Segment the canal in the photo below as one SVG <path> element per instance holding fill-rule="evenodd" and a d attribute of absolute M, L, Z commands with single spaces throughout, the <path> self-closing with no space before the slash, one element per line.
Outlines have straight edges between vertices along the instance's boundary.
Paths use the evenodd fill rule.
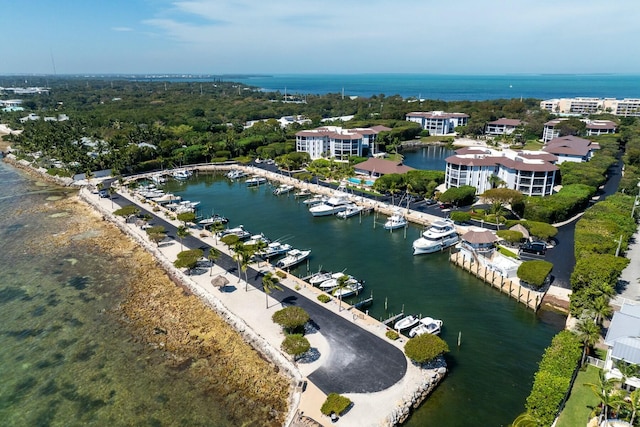
<path fill-rule="evenodd" d="M 229 227 L 242 225 L 252 233 L 263 233 L 271 239 L 286 242 L 297 248 L 313 250 L 309 262 L 291 273 L 301 276 L 319 269 L 346 272 L 366 282 L 363 297 L 373 294 L 374 302 L 368 312 L 379 320 L 401 311 L 442 319 L 444 323 L 442 336 L 451 350 L 447 357 L 450 373 L 437 389 L 415 413 L 406 425 L 413 426 L 433 425 L 452 426 L 472 425 L 493 426 L 508 425 L 522 410 L 541 356 L 553 336 L 564 327 L 564 317 L 550 312 L 535 313 L 450 264 L 446 253 L 412 257 L 411 242 L 419 236 L 421 229 L 412 225 L 405 231 L 386 232 L 382 227 L 385 218 L 373 214 L 342 220 L 332 217 L 313 217 L 304 204 L 291 195 L 273 196 L 271 187 L 248 188 L 241 182 L 231 182 L 222 175 L 202 173 L 185 182 L 169 181 L 164 189 L 192 201 L 200 201 L 199 213 L 206 216 L 216 213 L 230 218 Z"/>

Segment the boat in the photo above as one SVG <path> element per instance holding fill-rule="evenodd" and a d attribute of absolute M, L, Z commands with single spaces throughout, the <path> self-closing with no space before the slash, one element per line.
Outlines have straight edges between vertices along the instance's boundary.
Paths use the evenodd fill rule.
<path fill-rule="evenodd" d="M 270 240 L 262 233 L 259 234 L 250 236 L 250 237 L 245 243 L 245 245 L 257 245 L 259 241 L 260 242 L 264 242 L 265 244 L 266 245 L 270 243 Z"/>
<path fill-rule="evenodd" d="M 252 235 L 248 231 L 244 230 L 243 225 L 240 225 L 236 227 L 223 230 L 218 233 L 218 237 L 221 238 L 228 235 L 236 235 L 241 240 L 247 239 Z"/>
<path fill-rule="evenodd" d="M 331 292 L 335 288 L 338 286 L 338 281 L 343 277 L 347 277 L 347 283 L 354 283 L 358 281 L 351 276 L 346 274 L 343 272 L 338 272 L 332 274 L 330 278 L 322 282 L 318 286 L 319 288 L 327 292 Z"/>
<path fill-rule="evenodd" d="M 226 175 L 227 178 L 232 179 L 238 179 L 244 177 L 248 175 L 242 170 L 238 169 L 231 169 Z"/>
<path fill-rule="evenodd" d="M 258 186 L 267 182 L 267 178 L 259 176 L 251 176 L 253 177 L 247 179 L 245 182 L 246 185 L 250 187 L 253 186 Z"/>
<path fill-rule="evenodd" d="M 289 268 L 298 264 L 308 258 L 312 250 L 308 250 L 290 249 L 286 254 L 286 256 L 276 263 L 276 266 L 283 269 Z"/>
<path fill-rule="evenodd" d="M 317 271 L 319 272 L 315 273 L 307 278 L 307 281 L 313 286 L 318 286 L 323 282 L 327 280 L 331 279 L 333 273 L 332 272 L 324 271 Z"/>
<path fill-rule="evenodd" d="M 331 197 L 324 202 L 317 205 L 310 207 L 309 212 L 314 216 L 323 216 L 332 215 L 345 210 L 350 203 L 347 199 L 340 197 Z"/>
<path fill-rule="evenodd" d="M 288 193 L 295 189 L 296 188 L 292 185 L 288 184 L 283 184 L 274 189 L 272 194 L 276 195 L 280 195 Z"/>
<path fill-rule="evenodd" d="M 333 296 L 339 298 L 344 298 L 349 297 L 353 295 L 356 295 L 362 291 L 364 287 L 362 283 L 355 280 L 356 279 L 351 280 L 351 278 L 346 284 L 344 288 L 336 289 L 333 290 L 332 293 Z"/>
<path fill-rule="evenodd" d="M 458 243 L 460 238 L 455 228 L 453 221 L 447 219 L 434 221 L 429 228 L 422 233 L 421 237 L 413 242 L 413 254 L 415 255 L 432 253 L 443 250 Z"/>
<path fill-rule="evenodd" d="M 261 257 L 265 258 L 269 258 L 285 254 L 292 249 L 291 245 L 284 243 L 279 242 L 275 241 L 268 244 L 267 247 L 258 253 Z"/>
<path fill-rule="evenodd" d="M 420 319 L 417 316 L 413 315 L 408 315 L 397 321 L 394 325 L 394 329 L 398 331 L 405 330 L 413 327 L 417 325 Z"/>
<path fill-rule="evenodd" d="M 151 198 L 151 200 L 159 204 L 165 204 L 175 202 L 180 202 L 181 200 L 181 196 L 172 194 L 173 193 L 168 193 L 160 196 Z"/>
<path fill-rule="evenodd" d="M 185 169 L 179 169 L 181 170 L 177 170 L 173 171 L 172 175 L 174 179 L 181 180 L 185 180 L 189 178 L 193 175 L 193 172 Z"/>
<path fill-rule="evenodd" d="M 166 182 L 166 178 L 161 174 L 160 173 L 152 174 L 150 179 L 156 184 L 163 184 Z"/>
<path fill-rule="evenodd" d="M 336 216 L 341 219 L 345 219 L 359 214 L 363 211 L 363 207 L 356 204 L 349 204 L 345 210 L 340 212 L 336 213 Z"/>
<path fill-rule="evenodd" d="M 310 190 L 306 189 L 302 189 L 294 193 L 294 197 L 297 198 L 303 198 L 308 197 L 312 195 L 312 193 Z"/>
<path fill-rule="evenodd" d="M 396 210 L 387 220 L 384 224 L 383 227 L 388 230 L 393 230 L 406 227 L 408 223 L 407 219 L 404 216 L 400 210 Z"/>
<path fill-rule="evenodd" d="M 409 337 L 412 338 L 419 335 L 428 334 L 439 335 L 444 321 L 438 319 L 434 319 L 430 317 L 423 317 L 418 323 L 418 325 L 412 328 L 409 333 Z"/>
<path fill-rule="evenodd" d="M 228 219 L 225 217 L 221 216 L 217 214 L 215 214 L 211 216 L 211 217 L 203 219 L 198 222 L 201 226 L 205 227 L 216 223 L 220 223 L 224 224 L 228 223 Z"/>
<path fill-rule="evenodd" d="M 326 196 L 317 195 L 303 201 L 304 204 L 310 207 L 323 203 L 328 199 Z"/>

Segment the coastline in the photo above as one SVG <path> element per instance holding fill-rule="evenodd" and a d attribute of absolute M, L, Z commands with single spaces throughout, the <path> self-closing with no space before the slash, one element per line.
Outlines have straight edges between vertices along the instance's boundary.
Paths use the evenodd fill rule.
<path fill-rule="evenodd" d="M 300 366 L 295 366 L 278 350 L 263 338 L 263 331 L 257 332 L 239 316 L 231 311 L 216 296 L 199 287 L 192 278 L 175 269 L 169 259 L 156 247 L 145 239 L 131 224 L 127 224 L 123 219 L 114 217 L 105 204 L 109 200 L 99 198 L 85 189 L 81 189 L 78 199 L 111 223 L 115 224 L 121 232 L 155 259 L 155 267 L 159 267 L 174 283 L 187 292 L 196 295 L 205 306 L 220 314 L 221 318 L 240 334 L 244 340 L 277 367 L 277 371 L 284 370 L 289 382 L 287 401 L 289 405 L 289 412 L 283 425 L 308 425 L 314 420 L 320 425 L 326 421 L 319 413 L 319 408 L 325 396 L 311 384 L 306 392 L 300 389 L 301 379 Z M 441 360 L 432 366 L 420 367 L 410 364 L 410 368 L 404 378 L 390 389 L 376 393 L 354 394 L 345 394 L 356 404 L 349 412 L 348 425 L 369 425 L 392 426 L 400 424 L 408 418 L 413 410 L 420 405 L 446 375 L 445 361 Z M 45 171 L 33 169 L 27 162 L 19 162 L 9 156 L 9 162 L 26 171 L 51 182 L 68 186 L 70 182 L 48 175 Z M 367 326 L 383 336 L 385 329 L 380 330 L 380 325 Z M 305 288 L 301 291 L 316 291 Z M 400 343 L 393 343 L 400 347 Z"/>

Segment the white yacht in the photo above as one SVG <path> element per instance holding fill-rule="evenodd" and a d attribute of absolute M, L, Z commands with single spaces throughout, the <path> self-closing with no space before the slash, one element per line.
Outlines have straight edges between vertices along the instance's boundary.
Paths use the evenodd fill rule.
<path fill-rule="evenodd" d="M 228 235 L 232 234 L 237 236 L 241 240 L 248 239 L 251 235 L 248 231 L 244 230 L 244 229 L 243 225 L 240 225 L 236 227 L 223 230 L 218 233 L 218 237 L 221 238 L 227 235 Z"/>
<path fill-rule="evenodd" d="M 408 315 L 397 321 L 394 325 L 394 329 L 398 331 L 399 331 L 411 328 L 415 326 L 419 323 L 420 318 L 414 315 Z"/>
<path fill-rule="evenodd" d="M 246 176 L 247 175 L 243 170 L 237 169 L 232 169 L 234 170 L 230 170 L 226 175 L 227 178 L 232 179 L 238 179 Z"/>
<path fill-rule="evenodd" d="M 431 253 L 443 250 L 458 243 L 459 239 L 459 236 L 452 221 L 447 219 L 434 221 L 429 228 L 422 233 L 422 236 L 413 242 L 413 253 L 414 255 Z"/>
<path fill-rule="evenodd" d="M 185 180 L 189 178 L 193 175 L 193 172 L 185 169 L 181 169 L 179 170 L 175 170 L 172 174 L 173 178 L 179 180 Z"/>
<path fill-rule="evenodd" d="M 296 188 L 292 185 L 288 184 L 282 184 L 277 187 L 277 188 L 273 190 L 273 194 L 276 195 L 280 195 L 288 193 L 294 190 Z"/>
<path fill-rule="evenodd" d="M 325 196 L 317 195 L 303 201 L 304 204 L 310 207 L 318 205 L 328 200 L 329 199 Z"/>
<path fill-rule="evenodd" d="M 332 296 L 339 298 L 345 298 L 353 295 L 357 295 L 359 293 L 363 290 L 363 284 L 355 280 L 351 281 L 351 280 L 347 282 L 345 287 L 340 289 L 336 289 L 332 291 Z"/>
<path fill-rule="evenodd" d="M 285 254 L 292 249 L 291 245 L 284 243 L 279 242 L 275 241 L 268 244 L 267 246 L 263 251 L 259 252 L 259 255 L 265 258 L 269 258 Z"/>
<path fill-rule="evenodd" d="M 259 234 L 250 236 L 250 237 L 245 243 L 245 245 L 257 245 L 259 241 L 260 242 L 263 242 L 268 245 L 271 241 L 262 233 Z"/>
<path fill-rule="evenodd" d="M 247 179 L 244 183 L 248 186 L 258 186 L 267 182 L 267 178 L 259 176 L 251 176 L 253 177 Z"/>
<path fill-rule="evenodd" d="M 294 193 L 294 197 L 299 198 L 303 198 L 308 197 L 312 195 L 311 191 L 307 189 L 302 189 Z"/>
<path fill-rule="evenodd" d="M 383 227 L 388 230 L 393 230 L 406 227 L 409 223 L 400 210 L 396 210 L 387 220 L 384 224 Z"/>
<path fill-rule="evenodd" d="M 164 184 L 166 181 L 166 177 L 164 176 L 160 173 L 156 173 L 151 176 L 151 180 L 156 184 Z"/>
<path fill-rule="evenodd" d="M 304 250 L 292 249 L 287 252 L 286 256 L 277 262 L 276 266 L 280 268 L 285 269 L 296 265 L 308 258 L 312 250 Z"/>
<path fill-rule="evenodd" d="M 205 227 L 216 223 L 220 223 L 224 224 L 228 223 L 228 219 L 227 218 L 217 214 L 213 214 L 212 216 L 201 220 L 198 222 L 201 226 Z"/>
<path fill-rule="evenodd" d="M 318 286 L 323 282 L 327 280 L 331 279 L 333 273 L 332 272 L 324 271 L 319 271 L 307 278 L 307 280 L 312 286 Z"/>
<path fill-rule="evenodd" d="M 309 212 L 314 216 L 323 216 L 332 215 L 342 211 L 346 210 L 350 203 L 347 199 L 340 197 L 331 197 L 324 202 L 317 205 L 310 207 Z"/>
<path fill-rule="evenodd" d="M 444 321 L 438 319 L 434 319 L 430 317 L 423 317 L 418 323 L 418 325 L 412 328 L 409 333 L 409 337 L 413 338 L 413 337 L 424 334 L 428 334 L 439 335 Z"/>
<path fill-rule="evenodd" d="M 346 209 L 340 212 L 336 213 L 336 216 L 341 219 L 345 219 L 359 214 L 363 211 L 363 207 L 353 203 L 348 205 Z"/>

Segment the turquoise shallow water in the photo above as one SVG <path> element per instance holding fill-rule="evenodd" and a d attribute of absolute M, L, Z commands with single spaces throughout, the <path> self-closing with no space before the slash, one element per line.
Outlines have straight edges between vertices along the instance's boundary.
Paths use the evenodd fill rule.
<path fill-rule="evenodd" d="M 299 276 L 320 268 L 336 271 L 343 270 L 365 281 L 365 296 L 374 294 L 374 303 L 369 312 L 378 319 L 402 311 L 440 318 L 444 321 L 442 337 L 450 345 L 451 353 L 448 359 L 451 370 L 450 374 L 429 399 L 414 415 L 407 425 L 414 426 L 432 425 L 451 426 L 506 426 L 522 411 L 541 355 L 555 333 L 563 327 L 564 317 L 549 313 L 535 313 L 450 264 L 446 254 L 435 254 L 415 257 L 411 255 L 411 241 L 419 236 L 420 229 L 412 226 L 407 231 L 406 239 L 403 231 L 389 232 L 382 228 L 385 217 L 366 216 L 342 220 L 332 217 L 312 217 L 305 206 L 292 196 L 273 196 L 271 186 L 249 189 L 240 182 L 231 182 L 219 175 L 202 174 L 186 182 L 170 181 L 166 190 L 182 195 L 185 199 L 201 201 L 200 210 L 204 215 L 218 213 L 230 218 L 229 227 L 244 225 L 247 230 L 287 242 L 300 249 L 312 249 L 312 255 L 307 265 L 303 265 L 293 272 Z M 462 333 L 462 346 L 457 348 L 458 333 Z"/>
<path fill-rule="evenodd" d="M 153 349 L 135 339 L 117 308 L 123 297 L 127 280 L 126 262 L 111 257 L 89 242 L 91 234 L 76 234 L 70 244 L 61 248 L 55 244 L 55 236 L 68 231 L 69 212 L 42 209 L 43 205 L 67 195 L 59 188 L 37 185 L 6 165 L 0 162 L 0 297 L 0 426 L 185 426 L 236 426 L 245 420 L 229 417 L 240 404 L 231 403 L 225 408 L 224 395 L 212 396 L 206 388 L 189 380 L 183 371 L 170 365 L 165 353 Z"/>

